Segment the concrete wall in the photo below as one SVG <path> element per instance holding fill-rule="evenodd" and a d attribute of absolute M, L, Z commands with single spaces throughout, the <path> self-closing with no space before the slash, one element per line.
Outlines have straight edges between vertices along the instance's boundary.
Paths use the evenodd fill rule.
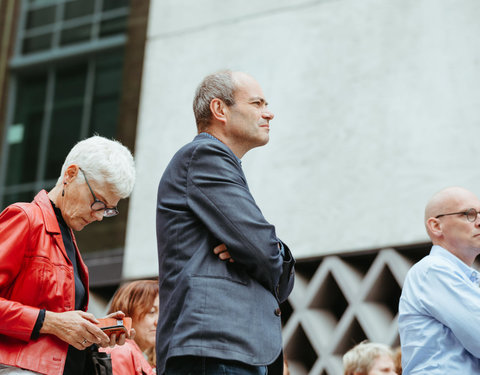
<path fill-rule="evenodd" d="M 123 276 L 129 278 L 156 275 L 155 205 L 157 185 L 166 165 L 177 149 L 195 136 L 196 132 L 191 106 L 194 90 L 205 74 L 224 68 L 249 72 L 259 81 L 276 117 L 272 122 L 270 144 L 251 151 L 243 158 L 243 166 L 253 194 L 268 220 L 276 225 L 279 236 L 288 243 L 298 258 L 427 241 L 422 220 L 424 204 L 432 194 L 447 185 L 460 185 L 480 193 L 480 171 L 477 154 L 480 142 L 480 43 L 480 2 L 476 0 L 266 0 L 262 1 L 204 0 L 153 0 L 151 4 L 140 113 L 136 143 L 137 183 L 131 200 Z"/>

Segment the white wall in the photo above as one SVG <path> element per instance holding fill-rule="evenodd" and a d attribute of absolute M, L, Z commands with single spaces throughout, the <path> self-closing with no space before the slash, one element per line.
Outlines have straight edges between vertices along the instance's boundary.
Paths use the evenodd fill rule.
<path fill-rule="evenodd" d="M 259 81 L 276 117 L 272 122 L 270 144 L 251 151 L 244 157 L 243 166 L 253 194 L 268 220 L 275 224 L 279 235 L 299 258 L 338 252 L 427 241 L 422 222 L 423 207 L 430 196 L 439 189 L 455 183 L 480 193 L 480 172 L 477 155 L 480 143 L 480 21 L 480 2 L 476 0 L 342 0 L 292 1 L 254 0 L 152 0 L 136 149 L 137 181 L 130 205 L 124 272 L 126 278 L 156 275 L 155 203 L 158 182 L 166 165 L 176 150 L 195 136 L 196 130 L 191 106 L 194 90 L 205 75 L 223 68 L 246 71 Z"/>

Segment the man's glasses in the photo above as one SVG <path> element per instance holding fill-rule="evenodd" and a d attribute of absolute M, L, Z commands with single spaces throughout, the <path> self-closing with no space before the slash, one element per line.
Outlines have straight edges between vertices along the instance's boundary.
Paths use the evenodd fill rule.
<path fill-rule="evenodd" d="M 436 216 L 435 218 L 439 218 L 443 216 L 454 215 L 459 215 L 461 214 L 466 216 L 468 221 L 473 222 L 475 222 L 477 218 L 477 216 L 480 212 L 473 208 L 471 208 L 466 211 L 450 213 L 446 214 L 441 214 Z"/>
<path fill-rule="evenodd" d="M 79 168 L 83 175 L 86 183 L 94 199 L 94 201 L 91 205 L 91 209 L 94 211 L 98 212 L 99 211 L 103 211 L 103 216 L 106 217 L 112 217 L 118 215 L 119 211 L 118 211 L 117 207 L 114 207 L 110 208 L 103 202 L 98 199 L 97 198 L 94 193 L 83 170 Z"/>

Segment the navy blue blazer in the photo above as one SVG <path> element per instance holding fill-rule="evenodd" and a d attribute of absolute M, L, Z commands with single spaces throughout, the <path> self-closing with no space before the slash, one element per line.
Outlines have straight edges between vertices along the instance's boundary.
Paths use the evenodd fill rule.
<path fill-rule="evenodd" d="M 266 221 L 250 193 L 240 162 L 229 148 L 221 142 L 204 134 L 200 134 L 177 152 L 166 169 L 159 184 L 157 207 L 157 233 L 159 264 L 160 308 L 157 332 L 157 374 L 163 374 L 167 359 L 176 356 L 204 356 L 238 361 L 252 365 L 266 365 L 272 363 L 280 354 L 282 346 L 279 304 L 287 298 L 293 287 L 294 279 L 294 260 L 287 246 L 283 242 L 284 255 L 281 254 L 274 226 Z M 224 242 L 235 263 L 221 261 L 213 252 L 213 248 Z"/>

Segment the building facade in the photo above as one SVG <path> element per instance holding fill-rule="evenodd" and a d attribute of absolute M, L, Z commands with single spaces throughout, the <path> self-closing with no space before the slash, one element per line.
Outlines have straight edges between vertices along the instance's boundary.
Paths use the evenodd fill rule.
<path fill-rule="evenodd" d="M 58 171 L 54 167 L 76 140 L 96 132 L 117 138 L 136 152 L 137 180 L 131 199 L 120 209 L 125 215 L 82 231 L 78 236 L 93 275 L 93 289 L 99 300 L 105 300 L 122 280 L 157 277 L 155 226 L 156 189 L 162 172 L 176 150 L 197 134 L 191 104 L 196 86 L 207 73 L 226 68 L 249 72 L 260 82 L 274 114 L 269 145 L 250 151 L 242 161 L 251 191 L 268 220 L 275 224 L 279 236 L 289 245 L 298 260 L 295 290 L 282 308 L 285 352 L 293 375 L 331 375 L 341 373 L 341 355 L 364 338 L 398 346 L 397 306 L 404 277 L 410 266 L 430 251 L 423 223 L 423 207 L 431 195 L 448 185 L 460 185 L 480 194 L 480 173 L 475 155 L 480 132 L 480 69 L 480 48 L 475 40 L 480 31 L 480 3 L 475 0 L 316 0 L 244 1 L 192 0 L 136 1 L 7 0 L 0 3 L 4 29 L 0 61 L 0 110 L 3 132 L 0 171 L 0 203 L 30 198 L 35 190 L 53 186 Z"/>

